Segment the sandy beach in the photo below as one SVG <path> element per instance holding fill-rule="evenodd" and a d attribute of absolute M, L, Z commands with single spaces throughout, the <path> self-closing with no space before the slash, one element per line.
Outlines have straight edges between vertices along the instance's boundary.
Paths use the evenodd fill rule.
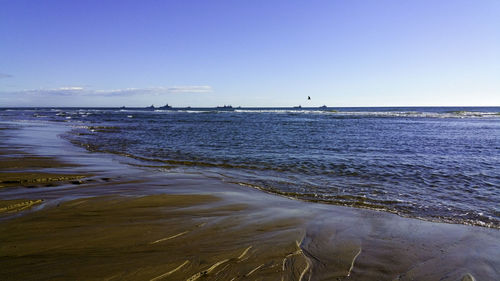
<path fill-rule="evenodd" d="M 197 174 L 183 174 L 133 165 L 132 160 L 112 155 L 93 153 L 75 147 L 58 137 L 67 127 L 43 124 L 28 125 L 2 124 L 0 132 L 0 280 L 289 280 L 500 280 L 500 234 L 499 230 L 473 226 L 430 222 L 402 217 L 389 213 L 300 201 L 267 193 L 248 187 L 225 182 L 220 178 Z"/>

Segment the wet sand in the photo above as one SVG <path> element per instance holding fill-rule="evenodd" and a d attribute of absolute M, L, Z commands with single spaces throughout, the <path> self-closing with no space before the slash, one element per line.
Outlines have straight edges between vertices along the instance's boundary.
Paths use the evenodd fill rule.
<path fill-rule="evenodd" d="M 303 202 L 262 192 L 251 188 L 224 182 L 220 179 L 194 174 L 181 174 L 127 165 L 122 158 L 79 150 L 56 137 L 61 129 L 41 125 L 0 131 L 9 136 L 0 143 L 0 180 L 15 176 L 21 181 L 0 188 L 0 280 L 383 280 L 500 280 L 500 230 L 478 227 L 428 222 L 375 211 Z M 37 135 L 37 146 L 22 137 L 26 134 Z M 33 181 L 28 174 L 36 178 L 51 178 L 49 187 L 45 181 Z M 29 178 L 29 189 L 21 182 Z M 78 178 L 63 178 L 59 175 Z"/>

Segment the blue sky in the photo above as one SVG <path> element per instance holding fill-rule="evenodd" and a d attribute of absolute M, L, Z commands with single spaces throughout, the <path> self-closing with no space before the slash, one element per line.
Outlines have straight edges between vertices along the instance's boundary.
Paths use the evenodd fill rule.
<path fill-rule="evenodd" d="M 227 104 L 246 106 L 321 106 L 413 106 L 470 105 L 500 106 L 500 1 L 424 0 L 403 1 L 397 0 L 292 1 L 256 0 L 210 1 L 118 1 L 92 0 L 66 1 L 0 0 L 0 106 L 138 106 L 171 104 L 175 106 L 213 106 Z M 308 94 L 313 100 L 306 101 Z"/>

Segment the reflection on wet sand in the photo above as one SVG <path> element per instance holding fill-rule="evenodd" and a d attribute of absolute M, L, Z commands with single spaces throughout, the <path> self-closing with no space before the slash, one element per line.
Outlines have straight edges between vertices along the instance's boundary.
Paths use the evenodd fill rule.
<path fill-rule="evenodd" d="M 497 230 L 458 225 L 440 224 L 403 218 L 390 214 L 341 207 L 318 205 L 290 200 L 206 179 L 187 177 L 187 194 L 179 194 L 179 185 L 172 188 L 165 187 L 165 193 L 142 196 L 122 196 L 112 195 L 71 200 L 2 222 L 0 254 L 2 262 L 0 276 L 13 280 L 25 279 L 148 280 L 251 280 L 458 280 L 472 276 L 480 280 L 493 280 L 499 276 L 500 261 L 497 254 L 499 235 Z M 130 189 L 134 183 L 111 185 L 104 188 Z M 200 194 L 191 193 L 196 185 L 200 187 Z"/>

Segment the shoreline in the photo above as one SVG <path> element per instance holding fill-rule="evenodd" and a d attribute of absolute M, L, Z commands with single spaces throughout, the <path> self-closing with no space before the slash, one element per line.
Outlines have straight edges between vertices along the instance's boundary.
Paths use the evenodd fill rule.
<path fill-rule="evenodd" d="M 194 280 L 202 278 L 225 280 L 331 280 L 472 280 L 494 280 L 500 278 L 500 230 L 481 227 L 432 222 L 403 217 L 384 212 L 300 201 L 198 175 L 168 173 L 122 164 L 119 157 L 98 153 L 90 153 L 56 137 L 64 130 L 64 125 L 37 124 L 19 127 L 10 139 L 2 142 L 2 159 L 15 163 L 12 151 L 5 150 L 16 144 L 20 151 L 38 159 L 38 169 L 51 172 L 79 174 L 84 178 L 77 184 L 62 180 L 57 186 L 29 188 L 19 187 L 0 187 L 1 200 L 24 200 L 37 202 L 31 210 L 27 208 L 0 219 L 1 233 L 0 259 L 4 265 L 0 271 L 2 280 L 34 279 L 45 280 L 63 279 Z M 38 146 L 27 143 L 22 136 L 36 138 Z M 11 172 L 0 166 L 1 172 Z M 19 167 L 24 173 L 30 169 Z"/>

